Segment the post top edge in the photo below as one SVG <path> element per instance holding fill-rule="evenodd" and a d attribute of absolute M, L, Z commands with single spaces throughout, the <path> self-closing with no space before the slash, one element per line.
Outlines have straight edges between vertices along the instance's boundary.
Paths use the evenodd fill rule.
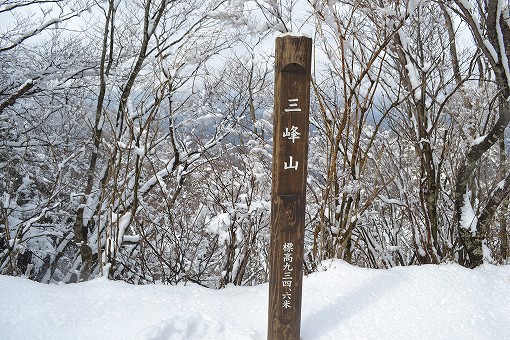
<path fill-rule="evenodd" d="M 303 37 L 312 39 L 311 38 L 311 37 L 306 34 L 302 33 L 292 32 L 286 32 L 281 34 L 277 37 L 279 38 L 288 37 L 286 36 L 295 37 Z"/>

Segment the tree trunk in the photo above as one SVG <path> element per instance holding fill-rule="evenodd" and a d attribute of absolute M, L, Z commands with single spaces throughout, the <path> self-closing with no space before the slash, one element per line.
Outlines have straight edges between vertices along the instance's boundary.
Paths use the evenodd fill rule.
<path fill-rule="evenodd" d="M 490 193 L 488 202 L 480 214 L 476 231 L 472 232 L 462 224 L 462 217 L 465 206 L 465 197 L 468 191 L 468 181 L 473 174 L 481 158 L 498 140 L 503 134 L 510 121 L 510 108 L 507 100 L 510 96 L 509 77 L 507 73 L 509 56 L 507 49 L 510 45 L 510 30 L 501 11 L 499 1 L 491 0 L 486 3 L 486 18 L 482 16 L 482 24 L 481 26 L 469 8 L 465 7 L 465 2 L 460 0 L 454 1 L 462 12 L 463 18 L 470 27 L 477 44 L 487 59 L 495 75 L 499 93 L 500 108 L 498 119 L 480 143 L 471 145 L 467 154 L 456 171 L 455 202 L 455 221 L 459 233 L 460 243 L 463 247 L 459 256 L 461 265 L 472 268 L 483 264 L 483 242 L 486 231 L 490 224 L 497 208 L 510 191 L 510 174 L 503 184 Z M 481 27 L 485 29 L 489 44 L 487 44 L 487 40 L 482 34 Z M 489 49 L 488 45 L 492 45 L 493 49 Z"/>

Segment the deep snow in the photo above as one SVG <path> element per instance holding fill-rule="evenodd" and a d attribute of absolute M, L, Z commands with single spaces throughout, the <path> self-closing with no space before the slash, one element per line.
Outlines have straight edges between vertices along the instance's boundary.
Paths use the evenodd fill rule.
<path fill-rule="evenodd" d="M 322 272 L 311 274 L 304 279 L 301 339 L 510 339 L 510 266 L 499 267 L 488 265 L 472 270 L 455 265 L 400 267 L 387 270 L 364 269 L 351 266 L 341 261 L 326 261 Z M 267 284 L 254 287 L 228 287 L 222 290 L 207 289 L 193 284 L 174 286 L 155 285 L 135 286 L 120 282 L 114 282 L 101 278 L 83 283 L 64 285 L 44 285 L 20 278 L 0 276 L 0 339 L 250 339 L 265 339 L 267 320 Z"/>

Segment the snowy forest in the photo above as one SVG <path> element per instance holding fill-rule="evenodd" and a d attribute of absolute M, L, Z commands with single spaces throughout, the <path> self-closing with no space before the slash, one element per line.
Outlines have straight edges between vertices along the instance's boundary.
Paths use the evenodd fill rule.
<path fill-rule="evenodd" d="M 267 283 L 273 131 L 274 39 L 283 32 L 300 32 L 313 38 L 313 47 L 304 270 L 312 273 L 323 259 L 337 258 L 359 267 L 377 268 L 454 262 L 473 269 L 483 263 L 508 264 L 510 169 L 510 2 L 491 0 L 420 1 L 378 0 L 254 0 L 1 0 L 0 9 L 0 274 L 25 277 L 42 283 L 79 282 L 102 276 L 135 284 L 192 282 L 209 288 Z"/>

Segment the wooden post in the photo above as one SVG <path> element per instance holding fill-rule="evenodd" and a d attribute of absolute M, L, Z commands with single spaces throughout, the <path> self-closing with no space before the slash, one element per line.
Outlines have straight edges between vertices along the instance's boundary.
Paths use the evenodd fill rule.
<path fill-rule="evenodd" d="M 307 162 L 308 145 L 312 39 L 301 35 L 285 34 L 276 39 L 275 69 L 274 119 L 272 182 L 272 204 L 270 242 L 270 262 L 268 324 L 268 340 L 294 339 L 300 339 L 301 304 L 304 248 L 304 227 L 306 192 Z"/>

